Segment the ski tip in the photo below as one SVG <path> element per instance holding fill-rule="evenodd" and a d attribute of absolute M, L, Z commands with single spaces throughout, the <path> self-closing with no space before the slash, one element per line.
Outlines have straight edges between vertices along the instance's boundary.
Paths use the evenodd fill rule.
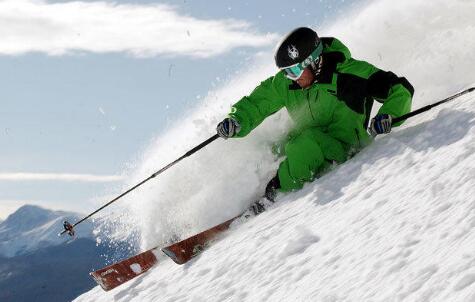
<path fill-rule="evenodd" d="M 97 284 L 101 286 L 103 290 L 108 291 L 115 288 L 144 273 L 157 264 L 158 260 L 154 253 L 153 249 L 149 250 L 113 264 L 98 270 L 90 273 L 90 276 L 94 279 Z"/>
<path fill-rule="evenodd" d="M 115 286 L 108 287 L 103 281 L 100 275 L 96 272 L 91 272 L 90 275 L 94 280 L 104 291 L 108 291 L 114 288 Z"/>

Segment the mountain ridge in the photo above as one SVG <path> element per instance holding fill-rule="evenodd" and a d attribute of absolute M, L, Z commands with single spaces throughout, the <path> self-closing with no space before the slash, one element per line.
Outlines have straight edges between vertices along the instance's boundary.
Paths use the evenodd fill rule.
<path fill-rule="evenodd" d="M 43 248 L 47 246 L 56 245 L 63 243 L 70 239 L 65 237 L 59 237 L 58 234 L 61 230 L 63 220 L 76 221 L 80 218 L 80 215 L 72 212 L 50 210 L 34 205 L 24 205 L 16 211 L 8 216 L 4 221 L 0 222 L 0 255 L 6 257 L 11 257 L 21 255 L 32 251 L 39 248 Z M 94 227 L 91 222 L 86 222 L 77 227 L 77 238 L 93 238 L 92 232 Z"/>

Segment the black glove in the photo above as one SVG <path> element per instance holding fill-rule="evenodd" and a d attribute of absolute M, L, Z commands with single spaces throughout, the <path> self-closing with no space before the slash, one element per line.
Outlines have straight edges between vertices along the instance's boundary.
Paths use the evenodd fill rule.
<path fill-rule="evenodd" d="M 237 134 L 240 130 L 240 126 L 238 122 L 234 119 L 228 117 L 218 124 L 216 129 L 219 136 L 225 139 L 232 137 Z"/>
<path fill-rule="evenodd" d="M 376 135 L 384 133 L 388 133 L 391 131 L 392 125 L 392 118 L 390 115 L 386 114 L 378 114 L 371 120 L 370 127 L 370 131 L 372 136 L 376 136 Z"/>

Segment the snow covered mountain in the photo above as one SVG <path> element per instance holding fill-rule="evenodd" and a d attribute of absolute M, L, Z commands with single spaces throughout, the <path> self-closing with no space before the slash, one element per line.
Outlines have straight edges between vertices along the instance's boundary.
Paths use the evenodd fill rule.
<path fill-rule="evenodd" d="M 37 206 L 29 205 L 25 205 L 12 214 L 4 221 L 0 223 L 0 256 L 11 257 L 19 255 L 49 246 L 62 244 L 69 239 L 65 237 L 59 237 L 58 234 L 61 230 L 63 220 L 76 221 L 80 218 L 78 214 L 68 212 L 47 210 Z M 82 225 L 78 226 L 77 233 L 78 237 L 93 239 L 92 235 L 93 225 L 89 222 Z"/>
<path fill-rule="evenodd" d="M 45 209 L 37 206 L 27 205 L 20 208 L 0 224 L 0 301 L 18 302 L 27 301 L 69 301 L 81 293 L 92 288 L 95 284 L 89 276 L 88 272 L 106 265 L 107 261 L 103 255 L 107 255 L 111 258 L 118 257 L 123 257 L 127 255 L 127 248 L 122 245 L 114 245 L 112 249 L 107 242 L 98 245 L 92 233 L 93 224 L 89 221 L 77 227 L 77 237 L 73 240 L 67 236 L 57 237 L 62 227 L 62 223 L 65 219 L 72 222 L 76 221 L 80 218 L 79 214 Z"/>
<path fill-rule="evenodd" d="M 382 301 L 475 301 L 475 95 L 468 95 L 411 119 L 388 135 L 378 137 L 374 143 L 347 162 L 298 192 L 281 196 L 271 209 L 246 223 L 234 225 L 229 232 L 201 255 L 181 267 L 165 258 L 154 268 L 134 281 L 106 293 L 98 286 L 74 301 Z M 475 10 L 475 3 L 468 1 L 441 1 L 405 0 L 397 1 L 368 1 L 367 7 L 320 31 L 326 36 L 336 36 L 351 48 L 354 57 L 363 59 L 407 77 L 415 85 L 414 109 L 434 102 L 475 84 L 475 63 L 473 56 L 475 29 L 472 15 Z M 237 215 L 260 193 L 278 164 L 269 149 L 284 131 L 285 112 L 265 122 L 245 139 L 219 141 L 194 156 L 127 200 L 131 217 L 123 223 L 140 225 L 142 250 L 161 243 L 172 236 L 185 237 Z M 271 56 L 257 58 L 251 72 L 243 72 L 226 86 L 211 92 L 202 105 L 177 126 L 159 138 L 148 150 L 129 183 L 135 183 L 186 150 L 208 137 L 215 125 L 229 108 L 229 102 L 236 100 L 273 72 Z"/>

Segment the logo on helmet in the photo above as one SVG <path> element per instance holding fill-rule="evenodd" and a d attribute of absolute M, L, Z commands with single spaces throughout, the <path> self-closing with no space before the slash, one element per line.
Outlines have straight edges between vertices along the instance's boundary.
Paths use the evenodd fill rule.
<path fill-rule="evenodd" d="M 294 60 L 298 58 L 299 56 L 299 52 L 297 48 L 293 45 L 289 45 L 288 48 L 288 54 L 290 58 Z"/>

